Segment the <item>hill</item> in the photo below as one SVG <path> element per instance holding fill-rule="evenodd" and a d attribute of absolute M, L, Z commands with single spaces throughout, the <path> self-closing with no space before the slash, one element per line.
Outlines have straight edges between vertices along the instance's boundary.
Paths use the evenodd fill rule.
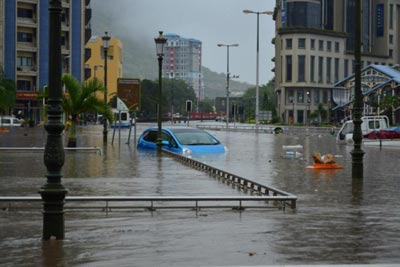
<path fill-rule="evenodd" d="M 112 36 L 120 39 L 123 45 L 123 76 L 127 78 L 136 78 L 153 80 L 158 79 L 158 65 L 155 53 L 155 45 L 150 47 L 146 43 L 147 39 L 143 37 L 140 33 L 133 35 L 129 29 L 129 25 L 125 25 L 119 20 L 114 19 L 119 15 L 114 13 L 113 5 L 113 1 L 91 1 L 93 14 L 91 23 L 93 35 L 103 36 L 104 31 L 109 31 Z M 216 97 L 222 97 L 226 96 L 226 74 L 214 72 L 205 66 L 202 67 L 203 77 L 204 93 L 207 98 L 212 99 Z M 233 94 L 237 92 L 244 92 L 250 87 L 254 87 L 254 85 L 233 80 L 230 80 L 230 90 Z"/>

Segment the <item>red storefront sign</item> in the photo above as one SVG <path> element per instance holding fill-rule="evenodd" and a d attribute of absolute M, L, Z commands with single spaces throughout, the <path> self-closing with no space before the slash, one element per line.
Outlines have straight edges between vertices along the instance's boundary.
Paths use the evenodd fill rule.
<path fill-rule="evenodd" d="M 28 91 L 17 91 L 16 96 L 17 99 L 20 100 L 37 100 L 38 92 Z"/>

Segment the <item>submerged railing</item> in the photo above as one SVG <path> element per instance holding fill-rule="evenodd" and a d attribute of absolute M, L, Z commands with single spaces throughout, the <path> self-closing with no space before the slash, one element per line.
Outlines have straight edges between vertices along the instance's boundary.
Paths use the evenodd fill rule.
<path fill-rule="evenodd" d="M 209 175 L 223 179 L 227 184 L 233 184 L 237 186 L 242 190 L 246 192 L 263 196 L 275 196 L 274 200 L 280 200 L 277 198 L 282 197 L 281 201 L 284 205 L 289 204 L 292 209 L 296 209 L 297 196 L 281 190 L 252 181 L 248 179 L 225 171 L 209 165 L 191 158 L 184 156 L 164 150 L 162 151 L 172 156 L 182 163 L 195 169 L 200 170 L 209 174 Z"/>
<path fill-rule="evenodd" d="M 189 209 L 193 210 L 210 209 L 231 209 L 236 210 L 276 208 L 277 206 L 270 205 L 269 202 L 278 202 L 282 203 L 282 208 L 285 209 L 285 202 L 289 202 L 293 201 L 292 196 L 67 196 L 65 199 L 65 210 L 87 210 L 91 209 L 109 212 L 114 210 L 139 209 L 154 211 L 158 209 Z M 40 196 L 0 196 L 1 210 L 6 211 L 11 211 L 33 209 L 42 207 L 42 200 Z"/>

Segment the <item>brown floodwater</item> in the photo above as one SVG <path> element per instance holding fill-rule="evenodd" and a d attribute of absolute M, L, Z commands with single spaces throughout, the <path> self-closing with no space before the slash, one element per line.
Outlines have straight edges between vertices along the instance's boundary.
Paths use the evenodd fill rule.
<path fill-rule="evenodd" d="M 246 210 L 241 212 L 229 210 L 201 210 L 197 212 L 186 210 L 131 211 L 117 210 L 107 213 L 99 211 L 87 211 L 65 212 L 65 241 L 41 241 L 42 217 L 40 209 L 24 210 L 13 212 L 0 210 L 0 266 L 178 266 L 306 264 L 341 264 L 400 263 L 400 182 L 399 177 L 400 149 L 364 147 L 364 180 L 351 179 L 351 146 L 336 145 L 334 137 L 328 134 L 313 134 L 300 130 L 279 135 L 236 132 L 212 131 L 229 149 L 224 155 L 198 158 L 206 163 L 255 181 L 295 194 L 298 198 L 296 211 L 287 210 Z M 201 172 L 189 168 L 166 156 L 159 158 L 156 154 L 136 150 L 132 135 L 130 145 L 126 144 L 128 130 L 122 130 L 120 141 L 116 132 L 114 145 L 102 146 L 102 125 L 81 127 L 77 146 L 96 146 L 102 148 L 102 153 L 77 151 L 66 152 L 62 181 L 71 196 L 135 196 L 238 195 L 243 193 Z M 38 191 L 45 182 L 46 169 L 43 163 L 43 153 L 30 151 L 0 151 L 0 196 L 38 196 Z M 44 146 L 45 134 L 41 127 L 13 129 L 9 134 L 0 134 L 0 147 L 21 146 Z M 304 167 L 312 163 L 311 154 L 315 151 L 335 154 L 337 162 L 346 168 L 340 170 L 311 170 Z M 297 158 L 288 158 L 282 145 L 302 145 L 304 149 L 298 150 L 304 155 Z M 149 125 L 141 123 L 138 127 L 138 134 Z M 111 143 L 112 129 L 108 136 Z"/>

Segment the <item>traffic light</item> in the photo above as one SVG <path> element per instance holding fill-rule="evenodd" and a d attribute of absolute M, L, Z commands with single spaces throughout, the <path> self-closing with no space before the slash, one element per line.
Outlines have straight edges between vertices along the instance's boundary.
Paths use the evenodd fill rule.
<path fill-rule="evenodd" d="M 190 100 L 186 100 L 186 112 L 191 112 L 192 110 L 192 101 Z"/>

